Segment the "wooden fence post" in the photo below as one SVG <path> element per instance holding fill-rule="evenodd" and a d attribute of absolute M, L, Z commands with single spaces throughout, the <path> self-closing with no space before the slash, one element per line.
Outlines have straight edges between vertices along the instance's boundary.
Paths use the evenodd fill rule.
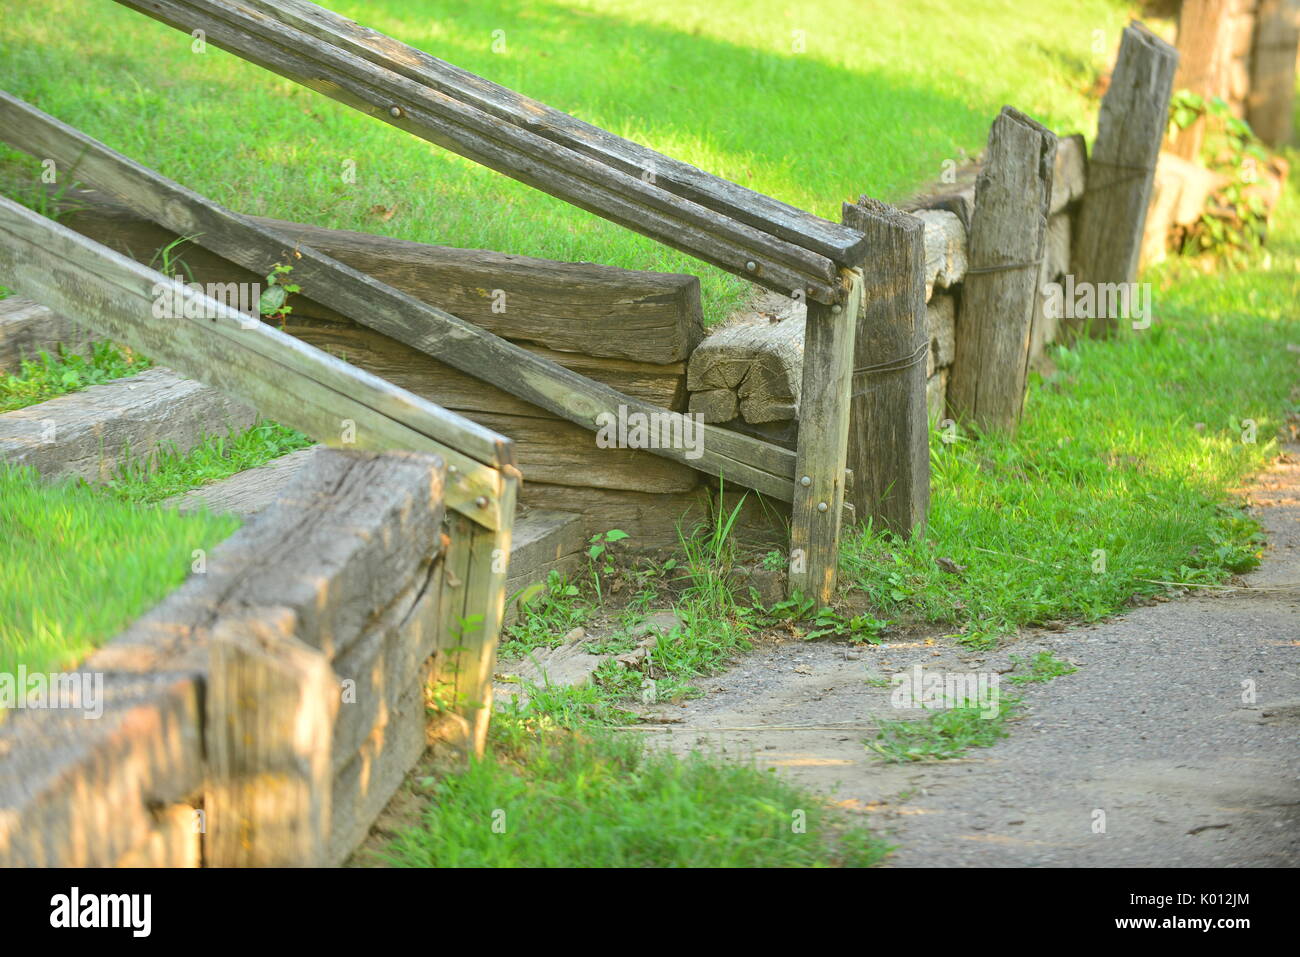
<path fill-rule="evenodd" d="M 295 616 L 286 608 L 278 618 L 225 621 L 212 634 L 205 697 L 205 742 L 207 765 L 204 804 L 205 826 L 204 865 L 223 867 L 323 866 L 330 839 L 333 727 L 340 700 L 340 685 L 325 655 L 294 638 Z"/>
<path fill-rule="evenodd" d="M 811 301 L 807 304 L 800 415 L 791 527 L 790 590 L 802 592 L 824 606 L 830 602 L 836 586 L 849 430 L 854 343 L 863 285 L 862 272 L 855 269 L 840 274 L 849 289 L 843 306 L 829 306 Z"/>
<path fill-rule="evenodd" d="M 444 738 L 467 755 L 482 756 L 492 710 L 492 682 L 497 644 L 504 615 L 505 589 L 511 545 L 512 524 L 499 529 L 486 529 L 460 516 L 448 516 L 453 524 L 451 550 L 447 555 L 442 587 L 439 651 L 434 680 L 453 692 L 453 701 L 447 703 L 454 715 L 454 729 L 444 729 Z M 513 514 L 518 482 L 512 475 L 502 473 L 499 499 L 504 514 Z"/>
<path fill-rule="evenodd" d="M 1018 111 L 1005 106 L 991 128 L 984 164 L 978 176 L 968 242 L 968 265 L 957 318 L 955 351 L 948 389 L 948 404 L 957 417 L 981 429 L 1014 430 L 1023 408 L 1031 329 L 1045 244 L 1056 150 L 1055 134 Z"/>
<path fill-rule="evenodd" d="M 1259 0 L 1252 54 L 1251 87 L 1247 102 L 1247 118 L 1254 132 L 1264 141 L 1276 149 L 1289 144 L 1293 130 L 1293 105 L 1295 93 L 1297 50 L 1300 45 L 1300 0 Z"/>
<path fill-rule="evenodd" d="M 924 226 L 922 220 L 865 196 L 856 204 L 843 205 L 843 223 L 866 234 L 870 254 L 863 266 L 864 285 L 861 308 L 857 311 L 848 460 L 854 479 L 851 499 L 857 518 L 902 534 L 925 528 L 930 492 L 928 418 L 926 402 L 926 358 L 930 341 L 926 324 Z"/>
<path fill-rule="evenodd" d="M 1087 167 L 1087 181 L 1076 226 L 1072 256 L 1072 271 L 1076 287 L 1089 282 L 1095 292 L 1102 284 L 1128 282 L 1135 280 L 1157 159 L 1168 123 L 1168 114 L 1178 53 L 1136 20 L 1123 31 L 1119 55 L 1108 90 L 1101 104 L 1097 135 Z M 1118 316 L 1065 323 L 1066 332 L 1076 334 L 1085 327 L 1094 334 L 1109 335 L 1118 327 Z"/>

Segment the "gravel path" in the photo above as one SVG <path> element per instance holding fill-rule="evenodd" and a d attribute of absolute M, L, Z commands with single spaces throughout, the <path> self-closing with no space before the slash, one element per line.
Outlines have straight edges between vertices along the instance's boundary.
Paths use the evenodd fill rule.
<path fill-rule="evenodd" d="M 866 649 L 819 643 L 781 642 L 761 647 L 706 686 L 710 695 L 659 711 L 675 723 L 649 737 L 678 752 L 705 748 L 777 768 L 861 813 L 898 846 L 892 866 L 1272 866 L 1300 864 L 1300 588 L 1265 588 L 1300 582 L 1300 450 L 1292 449 L 1248 494 L 1270 540 L 1263 566 L 1244 579 L 1251 588 L 1140 607 L 1098 625 L 1059 632 L 1032 632 L 990 654 L 972 652 L 939 638 Z M 956 761 L 899 766 L 880 763 L 862 747 L 877 716 L 900 717 L 890 705 L 891 689 L 866 682 L 922 663 L 929 672 L 997 672 L 1043 648 L 1079 666 L 1078 672 L 1024 689 L 1025 709 L 1006 740 Z M 817 730 L 722 730 L 760 726 L 817 726 Z M 1253 682 L 1255 700 L 1243 701 L 1244 682 Z"/>

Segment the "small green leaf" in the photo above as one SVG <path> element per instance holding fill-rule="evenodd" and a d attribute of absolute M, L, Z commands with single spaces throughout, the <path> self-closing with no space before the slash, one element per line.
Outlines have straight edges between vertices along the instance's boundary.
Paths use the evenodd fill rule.
<path fill-rule="evenodd" d="M 285 302 L 287 295 L 283 287 L 276 285 L 272 285 L 263 291 L 259 299 L 259 310 L 262 315 L 272 315 L 279 311 Z"/>

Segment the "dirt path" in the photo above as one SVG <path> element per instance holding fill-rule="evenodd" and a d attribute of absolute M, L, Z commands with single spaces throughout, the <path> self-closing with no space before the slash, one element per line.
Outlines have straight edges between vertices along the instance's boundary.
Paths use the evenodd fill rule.
<path fill-rule="evenodd" d="M 899 846 L 889 863 L 897 866 L 1268 866 L 1300 864 L 1300 588 L 1262 590 L 1300 581 L 1300 450 L 1294 449 L 1249 492 L 1255 512 L 1267 531 L 1270 546 L 1262 567 L 1244 579 L 1255 591 L 1235 591 L 1142 607 L 1101 624 L 1057 633 L 1033 632 L 991 654 L 974 653 L 943 639 L 864 649 L 831 644 L 786 642 L 761 647 L 724 675 L 705 684 L 711 693 L 682 707 L 663 706 L 662 714 L 684 720 L 649 736 L 678 752 L 705 748 L 769 765 L 859 811 Z M 888 675 L 917 665 L 943 672 L 1001 671 L 1042 649 L 1079 666 L 1076 673 L 1024 688 L 1025 710 L 1006 740 L 949 763 L 883 765 L 862 747 L 877 716 L 907 716 L 890 707 L 891 688 L 867 684 L 868 675 Z M 759 726 L 818 726 L 826 730 L 715 730 Z M 1255 703 L 1243 702 L 1244 681 L 1254 682 Z"/>

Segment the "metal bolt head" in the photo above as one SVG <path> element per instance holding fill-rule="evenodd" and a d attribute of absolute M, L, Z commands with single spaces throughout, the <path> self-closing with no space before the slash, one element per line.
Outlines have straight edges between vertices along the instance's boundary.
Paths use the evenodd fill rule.
<path fill-rule="evenodd" d="M 488 499 L 484 496 L 479 496 L 475 501 L 476 506 L 481 509 L 485 508 L 489 505 Z"/>
<path fill-rule="evenodd" d="M 752 273 L 757 271 L 757 266 L 756 262 L 751 260 L 746 262 L 745 266 L 746 270 Z"/>
<path fill-rule="evenodd" d="M 403 110 L 398 106 L 395 105 L 390 108 L 389 112 L 393 117 L 398 118 L 404 115 Z"/>
<path fill-rule="evenodd" d="M 805 487 L 809 487 L 811 484 L 811 477 L 804 475 L 800 480 L 801 486 Z"/>
<path fill-rule="evenodd" d="M 817 506 L 817 510 L 823 513 L 828 510 L 828 504 L 825 502 L 819 502 Z"/>
<path fill-rule="evenodd" d="M 834 304 L 831 308 L 831 314 L 838 315 L 842 313 L 842 306 L 838 304 Z"/>

